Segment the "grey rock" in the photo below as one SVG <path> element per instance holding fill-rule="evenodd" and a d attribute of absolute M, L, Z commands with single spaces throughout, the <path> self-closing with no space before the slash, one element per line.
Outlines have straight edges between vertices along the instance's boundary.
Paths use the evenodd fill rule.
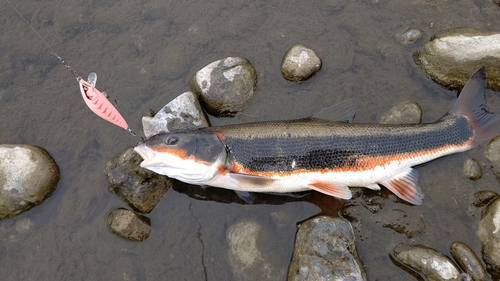
<path fill-rule="evenodd" d="M 496 281 L 500 278 L 500 199 L 497 199 L 492 202 L 483 210 L 480 221 L 477 233 L 482 243 L 482 248 L 483 260 L 486 264 L 486 268 Z"/>
<path fill-rule="evenodd" d="M 228 260 L 236 280 L 275 280 L 270 262 L 265 260 L 257 245 L 257 240 L 261 231 L 261 225 L 254 221 L 241 221 L 231 226 L 228 230 L 226 236 L 229 245 L 228 256 Z"/>
<path fill-rule="evenodd" d="M 471 180 L 476 180 L 482 177 L 483 174 L 482 169 L 479 163 L 474 159 L 467 159 L 464 163 L 464 172 L 465 176 Z"/>
<path fill-rule="evenodd" d="M 314 51 L 300 44 L 296 44 L 286 53 L 283 59 L 281 69 L 284 78 L 290 81 L 295 82 L 303 81 L 308 79 L 319 71 L 321 68 L 322 63 L 321 60 Z"/>
<path fill-rule="evenodd" d="M 151 230 L 151 224 L 150 219 L 144 216 L 137 214 L 132 211 L 125 209 L 119 208 L 110 212 L 108 216 L 107 223 L 110 230 L 117 235 L 128 240 L 139 242 L 143 241 L 149 237 Z"/>
<path fill-rule="evenodd" d="M 36 146 L 24 145 L 13 145 L 5 144 L 0 146 L 0 219 L 10 218 L 30 209 L 40 204 L 52 194 L 57 186 L 59 179 L 59 168 L 53 159 L 45 149 Z"/>
<path fill-rule="evenodd" d="M 213 62 L 203 68 L 194 75 L 191 81 L 191 85 L 192 91 L 200 96 L 202 103 L 207 111 L 211 114 L 218 117 L 233 116 L 238 112 L 242 110 L 246 104 L 253 96 L 256 87 L 257 77 L 255 70 L 247 59 L 239 57 L 228 57 L 228 58 Z"/>
<path fill-rule="evenodd" d="M 125 152 L 108 162 L 106 166 L 105 171 L 108 177 L 108 186 L 111 191 L 127 203 L 134 209 L 142 213 L 150 213 L 171 186 L 171 180 L 165 176 L 160 175 L 148 170 L 141 168 L 139 165 L 142 159 L 137 153 L 133 151 L 133 148 L 129 148 Z"/>
<path fill-rule="evenodd" d="M 475 199 L 473 203 L 473 205 L 477 207 L 481 207 L 485 206 L 495 199 L 498 198 L 498 193 L 495 192 L 490 190 L 483 190 L 476 192 L 474 195 Z"/>
<path fill-rule="evenodd" d="M 407 103 L 402 103 L 395 106 L 385 115 L 381 117 L 380 122 L 382 124 L 414 124 L 422 122 L 422 109 L 417 103 L 413 102 L 405 102 Z"/>
<path fill-rule="evenodd" d="M 459 90 L 464 86 L 470 75 L 482 66 L 486 66 L 487 84 L 487 88 L 500 92 L 500 33 L 496 32 L 483 32 L 468 28 L 451 28 L 439 32 L 432 36 L 431 41 L 413 55 L 414 60 L 425 73 L 433 80 L 437 83 L 447 88 L 454 90 Z"/>
<path fill-rule="evenodd" d="M 426 280 L 433 281 L 454 280 L 458 281 L 462 280 L 460 271 L 454 263 L 447 257 L 433 249 L 418 244 L 410 245 L 399 244 L 394 250 L 391 255 L 393 259 L 406 266 L 411 268 L 427 278 Z"/>
<path fill-rule="evenodd" d="M 185 92 L 167 104 L 153 117 L 144 116 L 142 119 L 143 128 L 146 139 L 161 132 L 167 132 L 180 129 L 193 129 L 202 127 L 206 127 L 210 125 L 204 112 L 195 94 L 191 92 Z"/>
<path fill-rule="evenodd" d="M 401 43 L 406 44 L 410 44 L 415 42 L 423 38 L 424 34 L 424 33 L 421 29 L 413 27 L 409 27 L 404 33 L 400 35 L 399 36 Z"/>
<path fill-rule="evenodd" d="M 352 227 L 350 223 L 340 218 L 334 218 L 326 216 L 320 216 L 306 221 L 301 224 L 296 237 L 294 252 L 288 275 L 288 280 L 368 280 L 363 266 L 358 256 L 355 245 L 355 238 Z"/>
<path fill-rule="evenodd" d="M 472 250 L 472 249 L 465 244 L 461 242 L 455 241 L 450 245 L 450 251 L 455 260 L 459 265 L 473 281 L 483 281 L 488 280 L 488 276 L 481 262 Z"/>
<path fill-rule="evenodd" d="M 497 178 L 500 179 L 500 136 L 498 136 L 493 139 L 490 142 L 487 146 L 485 153 L 486 158 L 489 160 L 492 169 Z"/>

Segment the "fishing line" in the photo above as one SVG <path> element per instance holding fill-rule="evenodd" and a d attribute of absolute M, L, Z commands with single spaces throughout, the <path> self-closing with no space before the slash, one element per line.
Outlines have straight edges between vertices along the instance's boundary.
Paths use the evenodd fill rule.
<path fill-rule="evenodd" d="M 82 77 L 71 67 L 71 66 L 67 64 L 63 58 L 58 55 L 55 51 L 48 43 L 37 31 L 28 21 L 15 7 L 9 0 L 6 0 L 7 2 L 14 10 L 26 23 L 35 33 L 38 37 L 46 46 L 50 51 L 50 53 L 56 57 L 60 62 L 62 64 L 74 75 L 77 80 Z"/>
<path fill-rule="evenodd" d="M 84 100 L 92 111 L 102 118 L 116 125 L 124 128 L 129 133 L 133 136 L 138 136 L 135 132 L 130 129 L 121 115 L 118 111 L 112 104 L 108 102 L 101 102 L 98 104 L 100 96 L 105 96 L 106 101 L 108 96 L 106 96 L 95 88 L 96 77 L 95 73 L 90 73 L 94 75 L 92 83 L 89 75 L 89 83 L 84 80 L 70 65 L 66 63 L 64 59 L 60 56 L 57 53 L 48 43 L 28 21 L 20 12 L 10 1 L 11 0 L 6 0 L 7 2 L 14 10 L 26 23 L 35 33 L 37 36 L 45 45 L 50 51 L 50 53 L 56 57 L 74 76 L 80 85 L 80 88 L 82 92 L 82 96 L 85 92 Z M 120 117 L 123 122 L 121 123 L 112 117 L 110 117 L 111 112 L 107 114 L 108 107 L 115 111 Z M 93 103 L 88 101 L 92 98 L 86 93 L 91 93 L 93 98 L 97 98 Z M 104 111 L 100 111 L 104 103 L 108 103 L 108 105 L 104 105 Z M 125 123 L 126 127 L 121 125 L 121 124 Z M 103 116 L 106 112 L 107 115 Z"/>

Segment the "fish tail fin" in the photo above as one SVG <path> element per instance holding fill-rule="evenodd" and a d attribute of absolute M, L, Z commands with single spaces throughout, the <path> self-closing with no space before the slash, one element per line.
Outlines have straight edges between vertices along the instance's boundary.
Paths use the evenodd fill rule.
<path fill-rule="evenodd" d="M 472 75 L 465 85 L 453 107 L 449 112 L 449 114 L 460 114 L 466 116 L 470 121 L 472 127 L 476 135 L 474 142 L 474 146 L 489 140 L 500 134 L 500 113 L 491 113 L 486 110 L 485 105 L 486 102 L 484 93 L 486 80 L 485 67 L 483 66 Z"/>

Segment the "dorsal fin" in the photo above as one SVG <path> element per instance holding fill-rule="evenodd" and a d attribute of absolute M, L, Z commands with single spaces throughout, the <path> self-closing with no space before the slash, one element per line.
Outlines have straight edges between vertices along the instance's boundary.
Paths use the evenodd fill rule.
<path fill-rule="evenodd" d="M 312 118 L 316 118 L 321 119 L 332 121 L 348 122 L 352 122 L 357 109 L 358 103 L 357 99 L 349 99 L 336 104 L 330 107 L 325 108 L 320 111 L 312 116 Z"/>

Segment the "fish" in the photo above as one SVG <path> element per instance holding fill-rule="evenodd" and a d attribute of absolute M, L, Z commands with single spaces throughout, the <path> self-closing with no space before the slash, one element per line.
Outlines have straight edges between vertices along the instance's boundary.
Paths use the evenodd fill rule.
<path fill-rule="evenodd" d="M 401 199 L 413 205 L 421 205 L 424 197 L 419 181 L 418 171 L 413 167 L 446 155 L 467 151 L 499 134 L 500 114 L 485 111 L 485 67 L 472 74 L 450 111 L 434 123 L 393 125 L 389 124 L 371 124 L 351 123 L 356 110 L 357 102 L 349 100 L 325 109 L 310 117 L 294 120 L 260 122 L 219 126 L 159 133 L 138 144 L 134 149 L 143 159 L 139 166 L 157 173 L 191 184 L 231 189 L 236 191 L 286 193 L 313 190 L 345 200 L 353 198 L 349 187 L 364 187 L 379 191 L 383 185 Z"/>

